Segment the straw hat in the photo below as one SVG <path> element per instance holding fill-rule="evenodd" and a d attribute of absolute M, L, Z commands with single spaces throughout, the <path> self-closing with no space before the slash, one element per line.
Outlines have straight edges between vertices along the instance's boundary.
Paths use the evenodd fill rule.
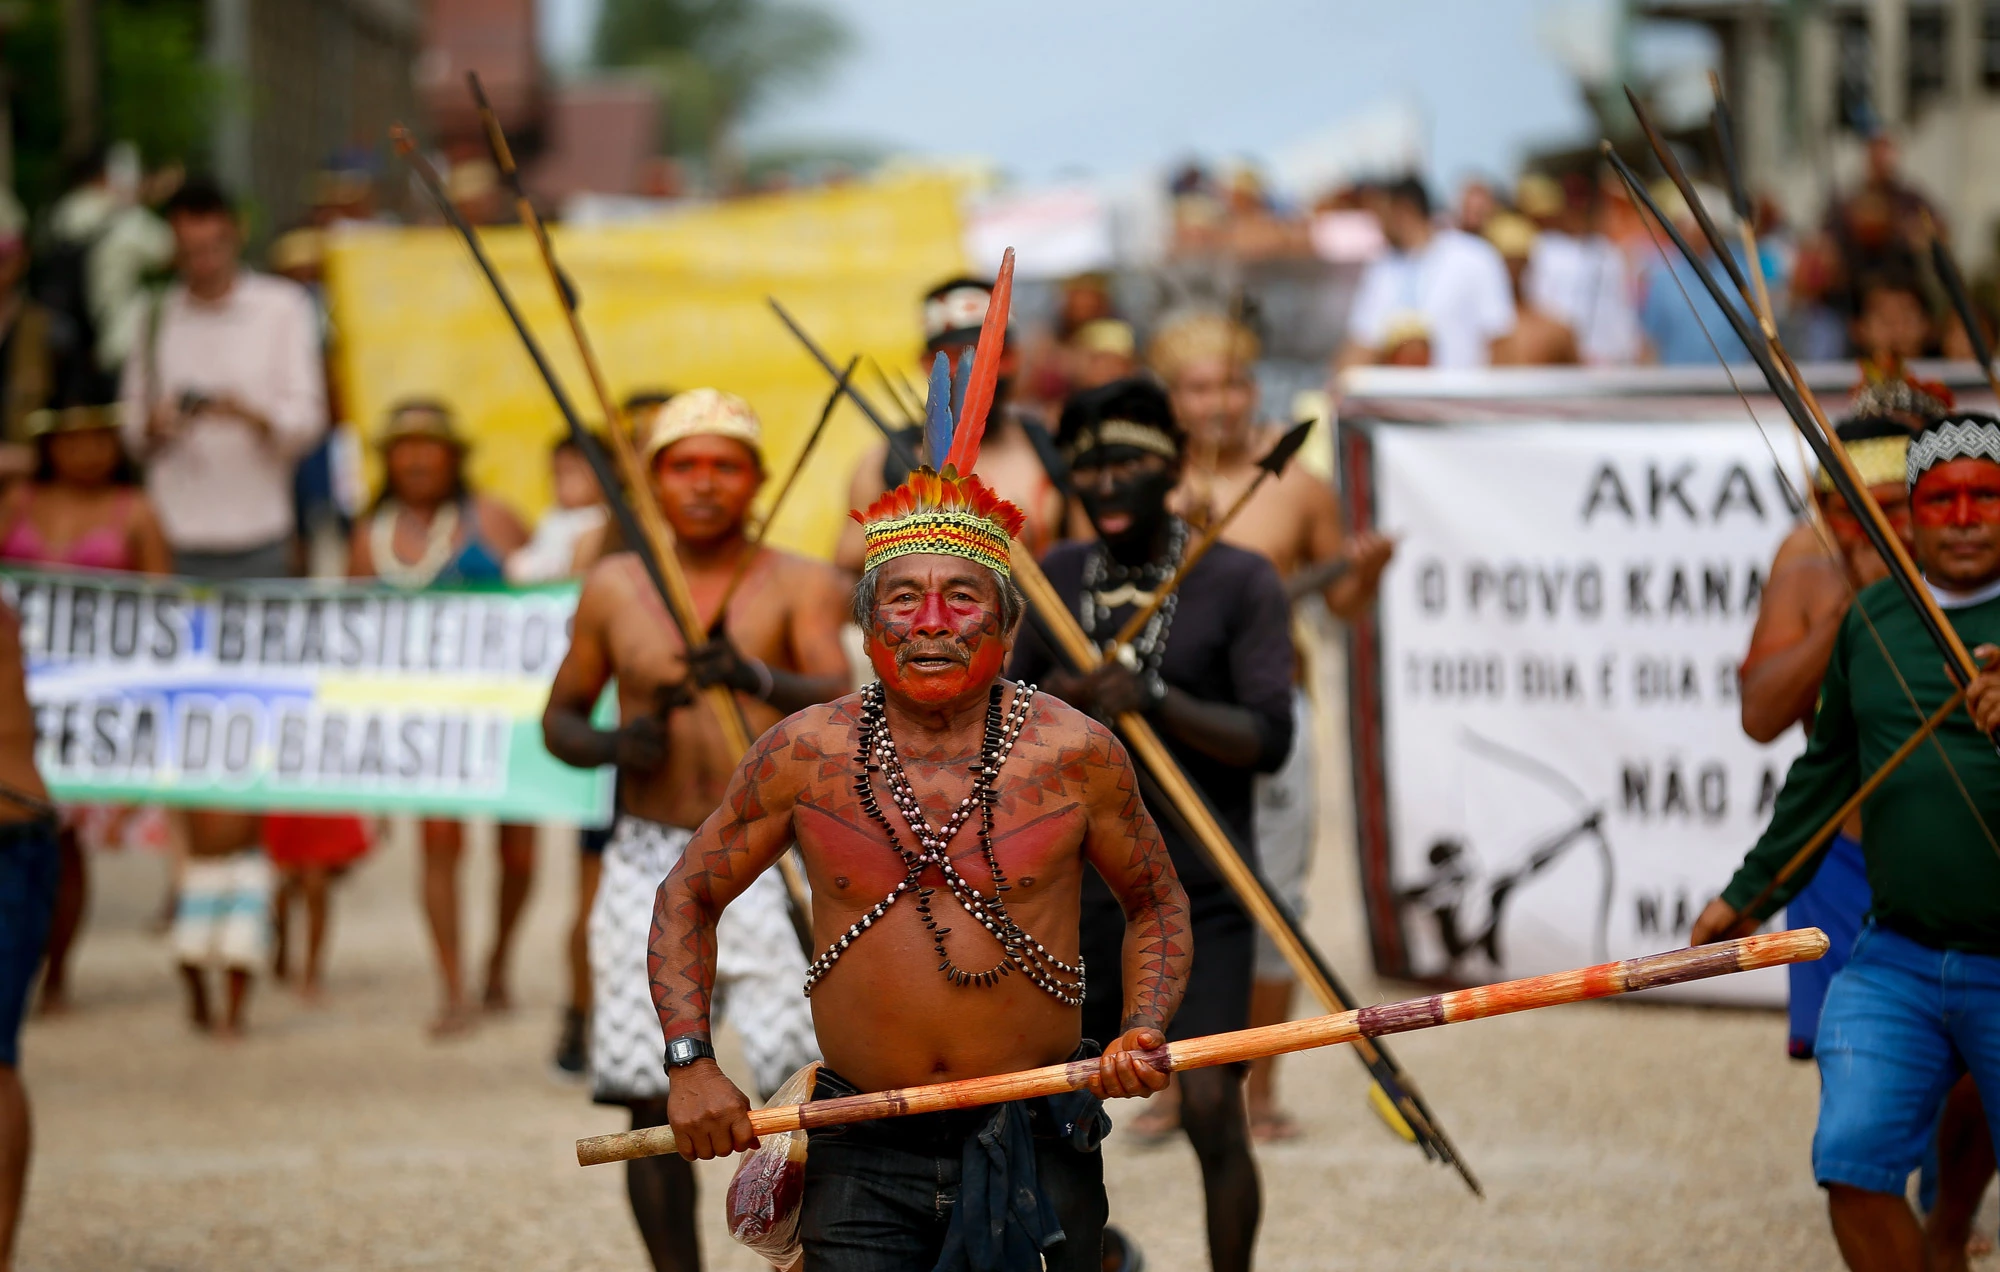
<path fill-rule="evenodd" d="M 63 433 L 116 429 L 119 423 L 113 406 L 97 405 L 36 410 L 27 417 L 25 425 L 28 436 L 37 438 Z"/>
<path fill-rule="evenodd" d="M 455 414 L 445 402 L 429 399 L 409 399 L 393 405 L 387 413 L 384 424 L 377 439 L 377 446 L 384 451 L 397 441 L 409 438 L 427 438 L 443 442 L 461 451 L 469 449 L 469 443 L 458 430 Z"/>

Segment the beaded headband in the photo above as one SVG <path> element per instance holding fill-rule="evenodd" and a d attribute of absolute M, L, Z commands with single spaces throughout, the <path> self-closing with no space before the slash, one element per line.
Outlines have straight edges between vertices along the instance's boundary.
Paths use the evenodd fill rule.
<path fill-rule="evenodd" d="M 995 389 L 1011 290 L 1014 255 L 1011 248 L 1006 252 L 974 353 L 959 387 L 963 403 L 955 414 L 948 360 L 941 353 L 932 366 L 925 433 L 928 462 L 866 509 L 849 513 L 864 528 L 864 573 L 899 557 L 918 554 L 944 554 L 967 560 L 1009 577 L 1011 541 L 1026 525 L 1022 510 L 993 493 L 973 473 Z"/>
<path fill-rule="evenodd" d="M 1893 484 L 1900 485 L 1906 481 L 1910 439 L 1906 437 L 1876 437 L 1846 443 L 1846 449 L 1861 479 L 1861 484 L 1868 487 Z M 1835 488 L 1831 478 L 1824 469 L 1815 469 L 1813 480 L 1814 489 L 1823 493 L 1832 493 Z"/>
<path fill-rule="evenodd" d="M 1907 480 L 1913 489 L 1923 474 L 1936 465 L 1964 458 L 1977 458 L 2000 463 L 2000 419 L 1981 413 L 1969 412 L 1944 419 L 1924 428 L 1910 443 L 1907 458 Z"/>
<path fill-rule="evenodd" d="M 1079 431 L 1066 452 L 1072 461 L 1097 449 L 1112 446 L 1125 446 L 1161 456 L 1171 461 L 1180 457 L 1180 449 L 1170 435 L 1154 426 L 1124 419 L 1107 419 L 1093 427 L 1087 427 Z"/>

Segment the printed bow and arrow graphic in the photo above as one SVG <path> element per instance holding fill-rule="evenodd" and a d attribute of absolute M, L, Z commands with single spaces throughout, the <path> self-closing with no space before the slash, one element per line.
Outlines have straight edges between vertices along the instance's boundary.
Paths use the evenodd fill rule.
<path fill-rule="evenodd" d="M 1468 954 L 1480 950 L 1496 968 L 1504 964 L 1501 944 L 1506 908 L 1522 884 L 1553 867 L 1580 842 L 1590 842 L 1601 865 L 1603 877 L 1593 926 L 1593 958 L 1608 960 L 1608 933 L 1616 879 L 1615 856 L 1603 826 L 1606 811 L 1573 780 L 1543 760 L 1466 729 L 1459 738 L 1466 751 L 1542 788 L 1571 810 L 1574 820 L 1534 840 L 1516 864 L 1501 873 L 1476 876 L 1465 866 L 1465 841 L 1442 836 L 1430 849 L 1431 876 L 1396 892 L 1400 906 L 1430 911 L 1437 925 L 1436 935 L 1447 957 L 1440 974 L 1456 975 L 1460 961 Z M 1487 909 L 1483 927 L 1469 932 L 1461 906 L 1467 888 L 1483 883 L 1487 892 Z"/>

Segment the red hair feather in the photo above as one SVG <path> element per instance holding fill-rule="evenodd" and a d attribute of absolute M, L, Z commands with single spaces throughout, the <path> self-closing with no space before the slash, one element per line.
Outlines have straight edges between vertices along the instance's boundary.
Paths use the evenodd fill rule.
<path fill-rule="evenodd" d="M 1025 525 L 1025 515 L 1016 505 L 997 496 L 976 477 L 945 477 L 926 468 L 912 473 L 903 484 L 885 493 L 865 510 L 852 510 L 849 516 L 864 526 L 922 511 L 963 511 L 993 521 L 1005 530 L 1009 538 L 1017 538 Z"/>
<path fill-rule="evenodd" d="M 1005 251 L 976 347 L 969 385 L 956 424 L 951 448 L 941 467 L 961 475 L 970 475 L 975 469 L 988 413 L 993 403 L 1000 362 L 1004 349 L 1015 260 L 1014 250 L 1010 247 Z"/>

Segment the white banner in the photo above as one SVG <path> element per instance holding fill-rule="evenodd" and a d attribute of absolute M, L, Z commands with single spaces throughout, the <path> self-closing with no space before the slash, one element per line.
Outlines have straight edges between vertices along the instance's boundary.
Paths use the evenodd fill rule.
<path fill-rule="evenodd" d="M 1773 798 L 1803 738 L 1796 729 L 1768 748 L 1741 733 L 1736 681 L 1773 551 L 1797 522 L 1773 449 L 1746 424 L 1560 424 L 1447 426 L 1370 425 L 1374 524 L 1402 538 L 1379 607 L 1380 805 L 1387 871 L 1375 870 L 1371 914 L 1399 929 L 1393 939 L 1407 974 L 1476 982 L 1536 974 L 1676 947 L 1766 824 Z M 1681 996 L 1742 1003 L 1783 1003 L 1783 970 L 1771 970 L 1694 985 Z M 1794 491 L 1801 488 L 1797 458 L 1779 446 Z"/>

